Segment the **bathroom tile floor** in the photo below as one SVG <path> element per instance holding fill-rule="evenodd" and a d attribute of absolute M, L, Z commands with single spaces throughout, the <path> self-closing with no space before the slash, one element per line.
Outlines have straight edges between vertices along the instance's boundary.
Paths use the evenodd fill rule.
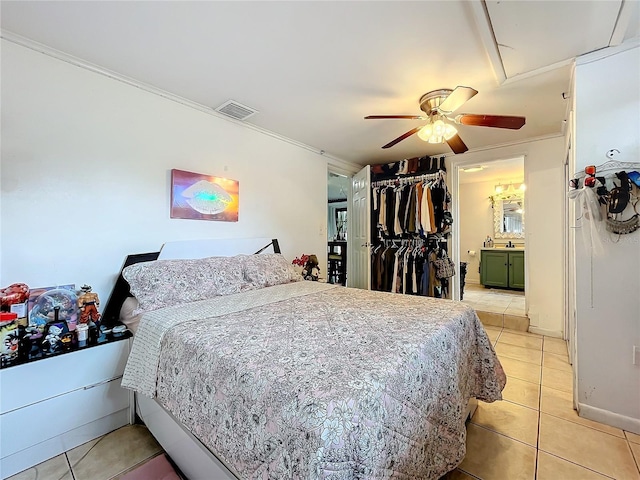
<path fill-rule="evenodd" d="M 469 305 L 475 309 L 487 312 L 517 315 L 525 315 L 525 296 L 523 291 L 486 288 L 482 285 L 470 284 L 466 284 L 464 290 L 463 302 Z"/>
<path fill-rule="evenodd" d="M 481 402 L 467 429 L 467 454 L 458 468 L 445 476 L 445 480 L 594 480 L 601 479 L 640 480 L 640 436 L 582 418 L 572 409 L 572 380 L 565 342 L 559 339 L 487 326 L 486 331 L 493 343 L 508 379 L 503 394 L 504 400 L 489 404 Z M 114 480 L 142 463 L 159 454 L 163 451 L 143 425 L 124 427 L 69 451 L 10 478 L 9 480 Z"/>
<path fill-rule="evenodd" d="M 502 327 L 525 332 L 529 330 L 529 320 L 526 311 L 524 291 L 486 288 L 484 286 L 475 284 L 465 284 L 464 294 L 462 302 L 474 308 L 483 324 L 498 327 Z"/>

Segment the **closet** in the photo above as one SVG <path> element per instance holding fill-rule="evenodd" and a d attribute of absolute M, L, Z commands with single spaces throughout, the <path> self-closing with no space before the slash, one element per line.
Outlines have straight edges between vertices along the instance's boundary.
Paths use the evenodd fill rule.
<path fill-rule="evenodd" d="M 371 289 L 403 294 L 430 296 L 440 298 L 450 298 L 449 277 L 442 275 L 442 271 L 435 267 L 448 258 L 448 246 L 452 220 L 450 211 L 451 197 L 446 184 L 446 172 L 443 158 L 421 157 L 384 165 L 371 166 Z"/>

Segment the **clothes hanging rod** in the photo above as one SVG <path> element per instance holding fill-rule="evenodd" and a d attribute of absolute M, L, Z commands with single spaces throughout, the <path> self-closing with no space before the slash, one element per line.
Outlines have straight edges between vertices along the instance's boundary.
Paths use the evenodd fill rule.
<path fill-rule="evenodd" d="M 435 180 L 440 179 L 444 179 L 446 172 L 441 170 L 436 173 L 416 175 L 412 176 L 408 176 L 399 178 L 395 178 L 371 182 L 371 187 L 387 186 L 394 185 L 404 185 L 414 183 L 421 181 Z"/>

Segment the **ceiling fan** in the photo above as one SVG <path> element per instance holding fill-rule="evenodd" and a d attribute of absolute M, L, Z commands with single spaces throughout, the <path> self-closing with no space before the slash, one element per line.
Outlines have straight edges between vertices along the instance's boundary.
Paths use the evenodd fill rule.
<path fill-rule="evenodd" d="M 416 133 L 421 139 L 430 143 L 442 143 L 446 142 L 455 154 L 467 152 L 468 148 L 459 136 L 455 127 L 447 121 L 463 125 L 503 128 L 516 130 L 521 128 L 525 123 L 526 117 L 476 114 L 459 114 L 452 118 L 446 115 L 451 114 L 478 93 L 474 88 L 459 86 L 454 89 L 442 89 L 431 91 L 423 95 L 419 100 L 420 108 L 427 116 L 401 115 L 371 115 L 363 118 L 368 119 L 405 119 L 428 120 L 427 124 L 414 128 L 383 146 L 383 149 L 389 148 Z"/>

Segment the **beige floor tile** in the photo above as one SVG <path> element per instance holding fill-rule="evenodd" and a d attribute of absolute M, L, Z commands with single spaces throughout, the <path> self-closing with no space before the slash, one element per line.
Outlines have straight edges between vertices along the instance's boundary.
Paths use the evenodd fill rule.
<path fill-rule="evenodd" d="M 539 384 L 525 381 L 512 377 L 507 379 L 507 383 L 502 393 L 505 400 L 529 407 L 537 410 L 539 408 L 540 386 Z"/>
<path fill-rule="evenodd" d="M 145 427 L 138 424 L 121 428 L 106 435 L 97 441 L 91 442 L 71 450 L 67 453 L 76 480 L 107 480 L 161 451 L 161 448 Z"/>
<path fill-rule="evenodd" d="M 640 444 L 633 443 L 629 442 L 629 445 L 632 451 L 632 453 L 635 459 L 636 464 L 640 469 Z"/>
<path fill-rule="evenodd" d="M 540 411 L 569 421 L 607 433 L 619 437 L 624 438 L 624 433 L 618 428 L 612 427 L 603 423 L 595 422 L 586 418 L 582 418 L 573 408 L 573 397 L 571 393 L 542 386 L 540 396 Z"/>
<path fill-rule="evenodd" d="M 485 325 L 501 327 L 503 326 L 503 315 L 501 314 L 484 311 L 476 309 L 476 312 L 481 322 Z"/>
<path fill-rule="evenodd" d="M 504 327 L 510 329 L 510 330 L 526 332 L 528 331 L 530 325 L 530 321 L 528 317 L 524 315 L 514 314 L 505 311 L 504 320 Z"/>
<path fill-rule="evenodd" d="M 508 378 L 516 378 L 538 384 L 540 383 L 541 375 L 541 366 L 530 363 L 524 362 L 500 355 L 499 354 L 499 359 Z"/>
<path fill-rule="evenodd" d="M 561 355 L 568 355 L 567 342 L 561 339 L 547 336 L 544 337 L 543 349 L 544 351 Z"/>
<path fill-rule="evenodd" d="M 521 361 L 541 365 L 542 361 L 542 352 L 531 349 L 508 344 L 509 343 L 504 343 L 499 340 L 496 346 L 495 351 L 502 356 L 512 358 Z"/>
<path fill-rule="evenodd" d="M 544 386 L 560 390 L 571 393 L 573 392 L 573 373 L 551 368 L 542 367 L 542 380 L 541 384 Z"/>
<path fill-rule="evenodd" d="M 526 311 L 524 308 L 514 307 L 510 305 L 504 311 L 505 314 L 510 315 L 525 317 L 526 315 Z"/>
<path fill-rule="evenodd" d="M 522 335 L 515 333 L 504 331 L 501 340 L 500 338 L 500 343 L 508 343 L 508 344 L 536 350 L 542 350 L 542 338 L 535 337 L 526 335 Z"/>
<path fill-rule="evenodd" d="M 488 331 L 489 330 L 495 331 L 500 333 L 501 332 L 503 331 L 503 328 L 498 326 L 484 325 L 483 324 L 483 328 Z"/>
<path fill-rule="evenodd" d="M 537 480 L 558 480 L 562 479 L 589 480 L 605 480 L 610 478 L 555 456 L 540 451 L 538 454 L 537 469 Z"/>
<path fill-rule="evenodd" d="M 640 444 L 640 435 L 635 434 L 630 432 L 625 431 L 626 438 L 627 438 L 629 442 L 633 443 Z"/>
<path fill-rule="evenodd" d="M 439 480 L 475 480 L 476 478 L 458 469 L 456 469 L 451 472 L 448 473 L 443 477 Z"/>
<path fill-rule="evenodd" d="M 508 307 L 511 302 L 511 298 L 507 296 L 497 295 L 493 295 L 482 299 L 481 302 L 499 307 L 503 307 L 503 310 Z"/>
<path fill-rule="evenodd" d="M 492 403 L 478 402 L 478 407 L 471 421 L 471 422 L 525 443 L 535 447 L 537 443 L 538 423 L 538 411 L 513 403 L 506 401 L 499 401 Z"/>
<path fill-rule="evenodd" d="M 540 422 L 539 449 L 600 473 L 617 479 L 632 480 L 640 480 L 640 474 L 636 465 L 629 447 L 629 443 L 624 439 L 607 434 L 591 428 L 542 413 Z"/>
<path fill-rule="evenodd" d="M 549 368 L 553 368 L 569 372 L 573 372 L 572 366 L 569 363 L 569 359 L 568 355 L 563 356 L 563 355 L 554 354 L 549 352 L 543 352 L 543 366 Z"/>
<path fill-rule="evenodd" d="M 536 450 L 532 447 L 493 432 L 473 424 L 469 424 L 467 430 L 467 453 L 459 469 L 483 480 L 533 480 L 535 475 Z"/>
<path fill-rule="evenodd" d="M 542 339 L 544 337 L 541 335 L 537 334 L 526 331 L 511 331 L 510 329 L 509 333 L 514 333 L 512 334 L 527 336 L 531 337 L 538 338 Z"/>
<path fill-rule="evenodd" d="M 525 297 L 523 296 L 519 296 L 515 297 L 512 297 L 511 301 L 509 305 L 509 308 L 519 308 L 524 309 L 525 307 Z"/>
<path fill-rule="evenodd" d="M 607 433 L 618 437 L 625 438 L 622 430 L 604 424 L 580 417 L 575 409 L 573 409 L 573 401 L 571 393 L 562 391 L 555 389 L 541 386 L 541 399 L 540 410 L 545 413 Z"/>
<path fill-rule="evenodd" d="M 22 472 L 8 478 L 7 480 L 40 480 L 44 479 L 61 480 L 72 480 L 71 472 L 64 454 L 61 454 Z"/>
<path fill-rule="evenodd" d="M 477 302 L 473 304 L 473 308 L 477 311 L 479 311 L 498 314 L 503 314 L 506 307 L 499 306 L 491 304 L 485 303 L 477 303 Z"/>
<path fill-rule="evenodd" d="M 487 329 L 489 328 L 485 329 L 487 335 L 494 346 L 501 334 L 501 330 Z"/>

